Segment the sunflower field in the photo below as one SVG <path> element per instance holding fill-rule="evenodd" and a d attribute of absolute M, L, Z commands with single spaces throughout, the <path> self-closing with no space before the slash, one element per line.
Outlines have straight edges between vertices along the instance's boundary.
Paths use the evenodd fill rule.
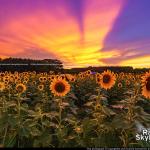
<path fill-rule="evenodd" d="M 47 73 L 25 72 L 21 73 L 15 72 L 13 73 L 5 71 L 0 73 L 0 147 L 49 147 L 53 148 L 66 147 L 150 147 L 150 141 L 136 140 L 136 135 L 140 130 L 141 126 L 146 129 L 150 129 L 150 71 L 143 74 L 121 73 L 117 74 L 107 70 L 102 73 L 94 72 L 89 70 L 75 74 L 56 74 L 51 71 Z"/>

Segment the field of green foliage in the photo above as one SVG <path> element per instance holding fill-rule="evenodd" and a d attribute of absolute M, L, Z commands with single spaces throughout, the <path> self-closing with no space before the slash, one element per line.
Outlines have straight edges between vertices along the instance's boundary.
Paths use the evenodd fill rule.
<path fill-rule="evenodd" d="M 19 73 L 1 72 L 0 75 L 0 147 L 70 147 L 150 147 L 150 141 L 136 140 L 136 136 L 140 131 L 141 126 L 146 129 L 150 128 L 150 72 L 143 74 L 138 74 L 124 73 L 116 74 L 108 70 L 100 74 L 89 70 L 78 74 L 54 74 L 53 72 L 45 73 L 27 72 Z"/>

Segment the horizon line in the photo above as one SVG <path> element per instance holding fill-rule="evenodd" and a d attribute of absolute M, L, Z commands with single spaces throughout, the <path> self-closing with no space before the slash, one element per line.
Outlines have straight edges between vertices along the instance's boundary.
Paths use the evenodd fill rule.
<path fill-rule="evenodd" d="M 98 65 L 91 66 L 90 64 L 80 65 L 64 65 L 64 64 L 61 60 L 52 58 L 39 59 L 37 58 L 38 59 L 33 58 L 35 59 L 31 58 L 27 58 L 15 57 L 10 57 L 12 56 L 8 57 L 2 58 L 0 56 L 0 60 L 3 60 L 11 58 L 12 59 L 22 59 L 31 60 L 35 60 L 36 62 L 36 60 L 40 61 L 45 60 L 57 60 L 61 62 L 65 70 L 66 69 L 72 69 L 76 68 L 74 69 L 78 68 L 76 69 L 80 68 L 78 69 L 83 68 L 89 68 L 92 67 L 90 68 L 99 67 L 132 67 L 134 69 L 150 69 L 150 67 L 134 67 L 130 65 L 126 66 L 122 65 L 123 66 L 119 65 L 104 65 L 96 66 Z M 39 65 L 38 64 L 40 65 L 59 65 L 57 64 L 39 64 L 39 63 L 37 64 L 35 65 Z M 20 64 L 14 64 L 15 65 L 20 65 Z M 12 64 L 10 64 L 10 65 L 14 65 Z M 0 65 L 2 65 L 1 63 Z M 9 65 L 8 63 L 7 65 Z M 23 65 L 22 63 L 21 66 L 22 65 Z M 28 65 L 27 63 L 26 65 Z"/>

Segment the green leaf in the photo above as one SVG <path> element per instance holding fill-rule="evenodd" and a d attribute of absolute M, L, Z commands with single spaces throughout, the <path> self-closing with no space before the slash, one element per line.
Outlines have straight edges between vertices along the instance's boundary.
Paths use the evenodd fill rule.
<path fill-rule="evenodd" d="M 89 107 L 93 105 L 93 102 L 88 102 L 85 104 L 84 105 Z"/>
<path fill-rule="evenodd" d="M 41 135 L 41 131 L 35 127 L 33 127 L 30 132 L 32 136 L 40 136 Z"/>
<path fill-rule="evenodd" d="M 103 107 L 103 109 L 104 113 L 108 116 L 115 115 L 116 113 L 107 107 Z"/>
<path fill-rule="evenodd" d="M 11 134 L 7 135 L 5 140 L 4 147 L 14 147 L 16 143 L 16 137 L 17 133 L 15 132 L 13 133 L 9 133 Z"/>

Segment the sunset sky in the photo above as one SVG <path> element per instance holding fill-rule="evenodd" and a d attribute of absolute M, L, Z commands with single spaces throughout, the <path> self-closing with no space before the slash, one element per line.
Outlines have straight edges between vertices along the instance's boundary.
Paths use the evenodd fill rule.
<path fill-rule="evenodd" d="M 92 66 L 110 66 L 114 65 L 116 66 L 120 65 L 138 67 L 150 67 L 150 0 L 0 0 L 0 58 L 11 57 L 15 57 L 38 59 L 43 59 L 52 58 L 61 60 L 66 68 Z"/>

